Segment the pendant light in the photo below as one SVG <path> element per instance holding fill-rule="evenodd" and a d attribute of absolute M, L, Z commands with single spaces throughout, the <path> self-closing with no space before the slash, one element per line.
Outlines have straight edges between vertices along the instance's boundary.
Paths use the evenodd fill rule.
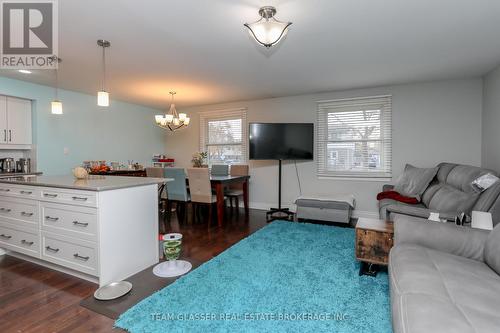
<path fill-rule="evenodd" d="M 58 64 L 56 65 L 55 70 L 55 97 L 53 101 L 51 103 L 51 113 L 54 114 L 59 115 L 63 114 L 63 110 L 62 103 L 59 99 L 58 96 L 59 85 L 58 84 L 58 65 L 62 60 L 58 57 L 54 55 L 52 58 L 52 61 L 57 61 Z"/>
<path fill-rule="evenodd" d="M 174 102 L 174 95 L 177 93 L 174 91 L 168 92 L 171 96 L 171 104 L 168 113 L 161 115 L 155 115 L 155 121 L 158 126 L 165 129 L 169 129 L 170 131 L 174 131 L 188 126 L 190 122 L 190 118 L 184 113 L 177 113 L 177 111 Z"/>
<path fill-rule="evenodd" d="M 102 47 L 102 68 L 103 72 L 101 85 L 101 89 L 97 94 L 97 104 L 98 106 L 107 107 L 109 106 L 109 94 L 105 89 L 106 69 L 105 52 L 106 48 L 110 47 L 110 42 L 106 40 L 99 39 L 97 42 L 98 46 Z"/>
<path fill-rule="evenodd" d="M 289 26 L 293 23 L 289 22 L 282 22 L 275 19 L 276 8 L 272 6 L 265 6 L 260 8 L 259 14 L 262 18 L 253 23 L 245 23 L 244 26 L 248 29 L 250 34 L 259 44 L 268 48 L 275 45 L 280 42 L 287 33 Z"/>

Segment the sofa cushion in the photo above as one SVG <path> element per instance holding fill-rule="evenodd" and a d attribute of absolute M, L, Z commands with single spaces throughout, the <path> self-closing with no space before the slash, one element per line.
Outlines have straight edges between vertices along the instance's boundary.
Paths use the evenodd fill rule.
<path fill-rule="evenodd" d="M 414 217 L 406 216 L 396 216 L 393 221 L 394 225 L 394 242 L 396 245 L 405 244 L 412 244 L 421 246 L 438 251 L 479 261 L 484 261 L 484 250 L 487 239 L 491 231 L 461 226 L 457 226 L 453 223 L 445 223 L 430 221 Z"/>
<path fill-rule="evenodd" d="M 392 306 L 394 333 L 428 333 L 432 332 L 447 333 L 477 333 L 472 327 L 463 317 L 462 313 L 454 305 L 439 298 L 427 295 L 415 294 L 402 294 L 398 298 L 394 297 Z M 395 318 L 400 318 L 405 322 L 394 322 Z M 397 314 L 397 311 L 403 312 L 403 315 Z"/>
<path fill-rule="evenodd" d="M 440 163 L 435 182 L 431 183 L 422 195 L 422 201 L 426 207 L 433 209 L 438 209 L 447 196 L 451 194 L 456 194 L 462 192 L 469 194 L 471 197 L 461 196 L 461 198 L 468 202 L 464 207 L 469 209 L 465 212 L 470 212 L 471 208 L 469 206 L 471 202 L 466 199 L 470 199 L 474 201 L 472 204 L 474 210 L 487 211 L 493 205 L 494 201 L 500 192 L 500 184 L 495 185 L 491 188 L 479 195 L 475 192 L 471 184 L 475 179 L 488 173 L 497 175 L 496 172 L 486 169 L 473 166 L 461 165 L 450 163 Z M 463 212 L 464 206 L 458 208 L 456 204 L 454 208 L 463 211 L 456 211 L 459 213 Z M 431 208 L 431 202 L 438 193 L 441 195 L 433 201 Z M 445 185 L 446 191 L 440 191 Z M 446 207 L 449 209 L 453 207 Z"/>
<path fill-rule="evenodd" d="M 498 274 L 500 275 L 500 225 L 496 224 L 498 225 L 490 232 L 486 241 L 484 252 L 484 260 L 488 266 L 492 269 Z"/>
<path fill-rule="evenodd" d="M 438 165 L 439 169 L 439 170 L 436 177 L 439 183 L 445 183 L 447 178 L 449 174 L 457 165 L 458 164 L 448 163 L 445 162 Z"/>
<path fill-rule="evenodd" d="M 474 192 L 465 192 L 451 185 L 446 184 L 440 186 L 432 197 L 428 205 L 429 209 L 440 212 L 447 212 L 459 214 L 463 212 L 469 213 L 480 195 Z"/>
<path fill-rule="evenodd" d="M 389 220 L 394 221 L 397 216 L 409 216 L 424 219 L 427 221 L 432 211 L 429 209 L 422 206 L 413 205 L 411 206 L 394 205 L 390 205 L 385 207 L 385 209 L 389 215 Z M 457 215 L 453 213 L 439 212 L 439 219 L 445 219 L 449 221 L 454 221 L 456 216 Z"/>
<path fill-rule="evenodd" d="M 399 202 L 393 199 L 383 199 L 378 202 L 379 210 L 379 218 L 381 219 L 385 219 L 388 217 L 387 212 L 387 207 L 391 205 L 395 205 L 403 207 L 416 207 L 425 208 L 424 205 L 420 204 L 415 204 L 415 205 Z"/>
<path fill-rule="evenodd" d="M 411 165 L 407 164 L 403 173 L 401 176 L 399 176 L 394 187 L 394 190 L 404 196 L 411 197 L 415 198 L 420 201 L 422 195 L 430 183 L 436 175 L 438 168 L 418 168 Z"/>
<path fill-rule="evenodd" d="M 500 183 L 496 183 L 489 188 L 483 192 L 481 194 L 479 198 L 476 202 L 473 208 L 473 210 L 483 211 L 487 211 L 490 209 L 497 199 L 500 193 Z"/>
<path fill-rule="evenodd" d="M 414 333 L 427 332 L 475 332 L 479 333 L 496 332 L 500 326 L 500 277 L 483 262 L 465 258 L 433 250 L 418 245 L 402 243 L 396 246 L 391 250 L 389 264 L 391 284 L 391 294 L 393 306 L 399 307 L 393 314 L 394 327 L 397 328 L 396 332 L 410 332 Z"/>
<path fill-rule="evenodd" d="M 434 212 L 457 215 L 464 213 L 470 215 L 473 210 L 491 212 L 494 225 L 500 224 L 500 181 L 481 193 L 477 193 L 471 185 L 473 181 L 479 177 L 488 173 L 498 176 L 497 172 L 487 169 L 472 166 L 453 164 L 455 163 L 440 163 L 438 166 L 439 169 L 433 181 L 427 187 L 421 196 L 420 200 L 424 207 L 429 209 Z M 383 205 L 379 205 L 379 210 L 380 218 L 385 218 L 387 204 Z"/>
<path fill-rule="evenodd" d="M 430 212 L 427 208 L 419 206 L 414 206 L 392 205 L 388 205 L 390 206 L 386 206 L 386 210 L 391 214 L 392 213 L 399 214 L 416 217 L 427 219 L 429 217 L 430 213 Z M 389 219 L 393 221 L 394 221 L 394 218 Z"/>
<path fill-rule="evenodd" d="M 431 183 L 425 191 L 422 196 L 421 201 L 426 207 L 429 207 L 430 202 L 432 198 L 435 194 L 443 185 L 444 184 L 435 181 Z"/>
<path fill-rule="evenodd" d="M 473 186 L 472 187 L 472 182 L 478 178 L 488 173 L 497 174 L 484 168 L 465 165 L 456 165 L 449 173 L 446 179 L 446 183 L 462 191 L 467 193 L 476 192 Z"/>

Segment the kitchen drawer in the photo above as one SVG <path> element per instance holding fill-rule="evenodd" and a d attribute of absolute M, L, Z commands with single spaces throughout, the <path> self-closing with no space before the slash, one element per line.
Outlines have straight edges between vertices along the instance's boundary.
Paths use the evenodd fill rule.
<path fill-rule="evenodd" d="M 40 238 L 39 231 L 37 230 L 26 228 L 19 228 L 4 222 L 0 222 L 0 247 L 21 253 L 39 258 L 40 256 Z"/>
<path fill-rule="evenodd" d="M 38 206 L 38 202 L 33 200 L 20 199 L 11 197 L 0 197 L 0 221 L 8 222 L 14 224 L 18 224 L 38 228 L 39 223 L 38 221 L 39 211 Z"/>
<path fill-rule="evenodd" d="M 45 202 L 40 202 L 41 222 L 42 229 L 53 233 L 60 234 L 80 239 L 84 239 L 93 241 L 97 241 L 97 209 L 93 208 L 51 203 Z"/>
<path fill-rule="evenodd" d="M 44 231 L 42 231 L 42 237 L 41 258 L 50 262 L 95 276 L 98 276 L 98 252 L 96 243 L 85 241 L 59 235 Z"/>
<path fill-rule="evenodd" d="M 21 198 L 30 199 L 38 199 L 40 195 L 40 188 L 33 186 L 20 186 L 12 185 L 0 184 L 0 196 L 5 196 Z"/>
<path fill-rule="evenodd" d="M 55 188 L 41 188 L 41 200 L 45 201 L 83 206 L 93 207 L 97 207 L 97 196 L 96 192 L 88 191 L 84 191 L 70 190 Z"/>

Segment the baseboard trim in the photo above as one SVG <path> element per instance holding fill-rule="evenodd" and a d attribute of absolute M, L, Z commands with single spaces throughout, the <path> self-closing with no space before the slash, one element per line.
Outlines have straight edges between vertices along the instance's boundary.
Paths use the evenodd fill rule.
<path fill-rule="evenodd" d="M 379 218 L 379 214 L 377 212 L 365 211 L 358 210 L 354 210 L 352 213 L 352 217 L 358 218 L 362 217 L 363 218 L 370 218 L 377 219 Z"/>
<path fill-rule="evenodd" d="M 94 283 L 98 285 L 99 281 L 97 277 L 91 276 L 87 274 L 83 273 L 67 268 L 61 266 L 53 263 L 29 256 L 13 251 L 9 251 L 7 254 L 10 256 L 37 264 L 54 270 L 74 276 Z"/>
<path fill-rule="evenodd" d="M 353 210 L 352 215 L 353 217 L 357 218 L 361 217 L 366 218 L 372 218 L 376 219 L 380 218 L 378 213 L 373 211 Z M 267 211 L 268 210 L 272 207 L 277 207 L 277 204 L 268 203 L 260 202 L 250 202 L 249 205 L 250 208 L 259 210 L 263 210 Z M 296 205 L 294 204 L 282 204 L 283 209 L 284 208 L 289 208 L 291 211 L 296 212 Z"/>
<path fill-rule="evenodd" d="M 271 207 L 276 207 L 279 205 L 277 204 L 270 203 L 256 202 L 250 202 L 248 206 L 252 209 L 262 210 L 266 210 L 264 211 L 270 210 Z M 295 212 L 296 210 L 296 206 L 293 204 L 282 204 L 282 207 L 285 208 L 289 208 L 290 210 Z"/>

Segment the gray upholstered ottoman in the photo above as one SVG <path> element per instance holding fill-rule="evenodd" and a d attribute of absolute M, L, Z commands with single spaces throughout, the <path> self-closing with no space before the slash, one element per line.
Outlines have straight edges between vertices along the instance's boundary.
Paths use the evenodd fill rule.
<path fill-rule="evenodd" d="M 335 196 L 323 197 L 308 197 L 302 196 L 296 199 L 295 203 L 297 207 L 297 217 L 299 220 L 304 219 L 344 223 L 349 223 L 350 221 L 352 211 L 355 207 L 355 200 L 353 195 L 333 195 Z"/>

